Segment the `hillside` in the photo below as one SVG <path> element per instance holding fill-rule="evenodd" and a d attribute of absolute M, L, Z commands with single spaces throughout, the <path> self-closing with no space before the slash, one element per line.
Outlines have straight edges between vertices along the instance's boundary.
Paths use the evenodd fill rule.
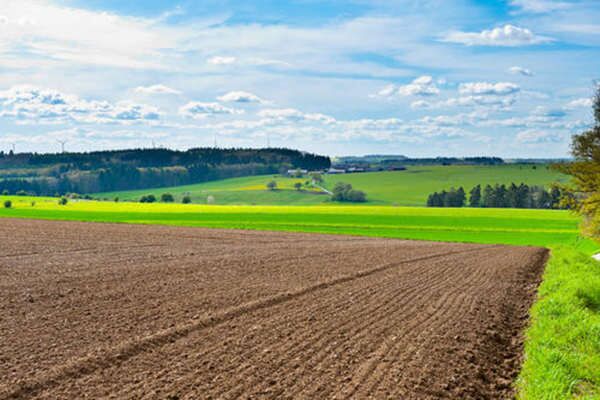
<path fill-rule="evenodd" d="M 324 187 L 330 189 L 338 182 L 346 182 L 367 193 L 369 204 L 378 205 L 424 206 L 428 195 L 435 191 L 462 186 L 467 190 L 477 184 L 508 184 L 512 182 L 532 185 L 547 186 L 556 181 L 565 181 L 567 177 L 550 169 L 545 165 L 506 164 L 489 166 L 460 165 L 446 166 L 410 166 L 404 171 L 376 172 L 330 175 L 324 175 Z M 318 193 L 316 189 L 297 191 L 292 187 L 295 182 L 305 182 L 308 178 L 289 178 L 276 175 L 264 175 L 258 176 L 230 179 L 193 185 L 171 187 L 149 190 L 123 191 L 100 193 L 93 197 L 104 199 L 114 199 L 138 201 L 141 196 L 151 193 L 158 197 L 167 192 L 174 195 L 176 201 L 180 201 L 184 194 L 188 194 L 194 203 L 205 204 L 208 196 L 213 196 L 215 204 L 303 205 L 318 204 L 328 202 L 329 197 Z M 268 191 L 265 184 L 274 179 L 278 186 L 278 190 Z"/>

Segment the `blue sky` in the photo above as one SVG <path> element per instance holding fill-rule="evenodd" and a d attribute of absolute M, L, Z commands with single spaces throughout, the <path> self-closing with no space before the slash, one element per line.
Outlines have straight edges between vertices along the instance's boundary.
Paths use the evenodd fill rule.
<path fill-rule="evenodd" d="M 565 157 L 568 153 L 570 136 L 587 128 L 592 121 L 591 100 L 600 66 L 600 2 L 593 0 L 517 0 L 495 1 L 440 0 L 334 1 L 222 1 L 4 0 L 0 15 L 0 149 L 7 150 L 16 145 L 18 151 L 58 151 L 58 140 L 67 140 L 67 150 L 88 150 L 159 146 L 183 149 L 209 145 L 262 147 L 267 143 L 333 155 L 380 153 L 398 153 L 413 156 L 450 156 L 495 155 L 506 157 Z"/>

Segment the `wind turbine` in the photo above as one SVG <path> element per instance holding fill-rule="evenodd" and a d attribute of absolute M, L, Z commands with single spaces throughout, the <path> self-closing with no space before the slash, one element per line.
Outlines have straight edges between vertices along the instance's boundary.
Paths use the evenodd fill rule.
<path fill-rule="evenodd" d="M 57 142 L 61 144 L 61 152 L 64 153 L 65 153 L 65 144 L 68 142 L 65 140 L 57 140 Z"/>

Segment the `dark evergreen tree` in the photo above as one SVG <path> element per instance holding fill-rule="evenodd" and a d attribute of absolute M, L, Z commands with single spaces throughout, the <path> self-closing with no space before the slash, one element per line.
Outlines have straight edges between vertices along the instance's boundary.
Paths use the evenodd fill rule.
<path fill-rule="evenodd" d="M 477 185 L 471 189 L 469 199 L 469 203 L 470 207 L 480 207 L 481 205 L 481 185 L 477 184 L 479 185 Z"/>

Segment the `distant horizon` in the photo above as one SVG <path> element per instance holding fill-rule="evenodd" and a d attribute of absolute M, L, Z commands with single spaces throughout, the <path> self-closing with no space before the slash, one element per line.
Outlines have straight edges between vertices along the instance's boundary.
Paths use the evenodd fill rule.
<path fill-rule="evenodd" d="M 332 155 L 326 153 L 310 152 L 300 149 L 288 147 L 272 147 L 215 147 L 220 150 L 237 149 L 250 149 L 255 150 L 282 149 L 295 150 L 329 157 L 335 159 L 350 157 L 362 158 L 371 157 L 404 157 L 408 159 L 424 159 L 447 158 L 463 159 L 474 158 L 499 158 L 505 161 L 516 160 L 568 160 L 573 158 L 571 157 L 504 157 L 496 155 L 467 155 L 453 156 L 447 155 L 413 156 L 405 154 L 387 153 L 375 153 Z M 60 151 L 37 152 L 25 151 L 20 152 L 16 151 L 13 155 L 26 154 L 47 154 L 51 155 L 66 154 L 80 154 L 102 152 L 113 152 L 143 150 L 157 150 L 180 151 L 184 152 L 194 149 L 205 149 L 216 148 L 212 146 L 197 146 L 184 149 L 180 149 L 164 147 L 138 147 L 107 149 L 101 150 L 79 151 L 72 151 L 66 150 L 64 153 Z M 4 150 L 0 149 L 0 153 L 7 155 L 13 150 Z"/>

